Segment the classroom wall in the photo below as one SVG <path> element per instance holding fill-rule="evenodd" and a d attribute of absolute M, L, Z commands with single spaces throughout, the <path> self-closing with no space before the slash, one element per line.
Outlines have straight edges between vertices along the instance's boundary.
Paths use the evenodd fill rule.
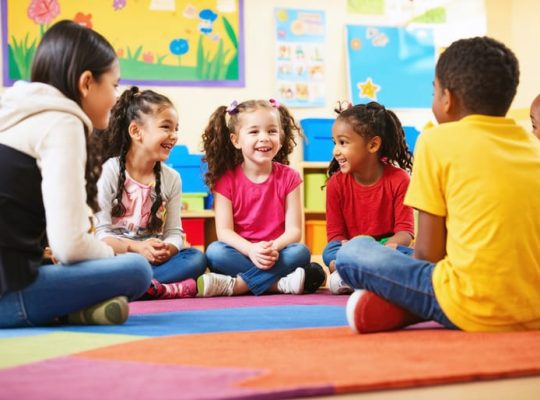
<path fill-rule="evenodd" d="M 242 88 L 151 87 L 169 96 L 177 106 L 180 117 L 180 143 L 188 145 L 192 152 L 200 152 L 200 137 L 209 116 L 216 107 L 223 104 L 229 104 L 233 99 L 268 98 L 275 95 L 274 47 L 275 49 L 273 10 L 277 7 L 316 9 L 325 11 L 327 22 L 326 58 L 327 62 L 325 74 L 327 99 L 326 106 L 319 108 L 293 109 L 295 116 L 299 119 L 306 117 L 330 117 L 334 115 L 332 111 L 335 101 L 348 98 L 343 27 L 350 19 L 346 13 L 346 0 L 275 0 L 271 1 L 251 0 L 244 0 L 244 25 L 246 86 Z M 536 56 L 536 39 L 540 37 L 540 25 L 537 21 L 540 10 L 540 2 L 536 0 L 486 0 L 487 24 L 487 34 L 501 40 L 514 50 L 520 61 L 521 67 L 521 83 L 512 108 L 527 108 L 540 89 L 540 57 Z M 410 115 L 406 113 L 399 115 L 407 125 L 411 123 L 407 119 L 420 120 L 431 118 L 431 113 L 427 111 L 419 117 L 418 114 Z M 293 161 L 301 156 L 296 152 Z"/>

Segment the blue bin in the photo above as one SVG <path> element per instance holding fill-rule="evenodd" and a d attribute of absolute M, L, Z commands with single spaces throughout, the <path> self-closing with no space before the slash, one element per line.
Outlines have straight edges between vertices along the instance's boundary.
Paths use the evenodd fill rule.
<path fill-rule="evenodd" d="M 207 165 L 202 161 L 203 155 L 201 154 L 190 154 L 187 147 L 183 145 L 177 145 L 173 147 L 168 158 L 165 163 L 172 168 L 176 170 L 180 173 L 182 180 L 182 192 L 191 193 L 209 192 L 208 188 L 204 182 L 204 175 L 207 170 Z"/>
<path fill-rule="evenodd" d="M 418 137 L 420 133 L 415 127 L 409 126 L 405 126 L 403 127 L 405 134 L 405 139 L 408 147 L 411 153 L 414 153 L 415 144 Z"/>
<path fill-rule="evenodd" d="M 306 141 L 304 143 L 304 161 L 321 161 L 326 162 L 332 159 L 333 144 L 332 137 L 332 127 L 335 119 L 331 118 L 308 118 L 300 120 L 300 123 L 306 137 Z"/>

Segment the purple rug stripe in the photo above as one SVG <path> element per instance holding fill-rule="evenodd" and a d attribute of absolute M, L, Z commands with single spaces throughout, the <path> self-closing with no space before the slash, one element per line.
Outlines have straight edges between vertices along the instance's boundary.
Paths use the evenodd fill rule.
<path fill-rule="evenodd" d="M 281 399 L 302 396 L 327 395 L 333 393 L 333 388 L 328 386 L 300 388 L 261 389 L 239 387 L 237 383 L 265 372 L 256 370 L 228 368 L 209 368 L 152 364 L 102 360 L 93 360 L 72 356 L 43 361 L 6 370 L 0 372 L 0 384 L 3 393 L 9 393 L 9 397 L 14 399 L 71 400 L 75 397 L 79 400 L 138 399 Z"/>
<path fill-rule="evenodd" d="M 411 330 L 418 329 L 444 329 L 444 327 L 440 324 L 434 321 L 425 321 L 406 327 L 405 329 Z"/>
<path fill-rule="evenodd" d="M 176 311 L 189 311 L 215 309 L 223 309 L 245 307 L 256 307 L 290 305 L 328 305 L 345 306 L 349 296 L 339 295 L 332 295 L 328 290 L 321 290 L 314 294 L 298 295 L 286 295 L 282 294 L 255 296 L 251 295 L 228 297 L 200 298 L 194 298 L 165 300 L 141 301 L 130 303 L 130 315 L 157 313 Z"/>

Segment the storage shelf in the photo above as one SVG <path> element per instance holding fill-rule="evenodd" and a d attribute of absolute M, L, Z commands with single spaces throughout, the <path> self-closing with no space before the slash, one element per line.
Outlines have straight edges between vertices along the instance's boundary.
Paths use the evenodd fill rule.
<path fill-rule="evenodd" d="M 315 217 L 325 217 L 326 211 L 324 210 L 315 210 L 305 209 L 304 211 L 305 215 L 307 215 Z"/>
<path fill-rule="evenodd" d="M 327 169 L 329 165 L 329 162 L 315 162 L 303 161 L 302 163 L 301 161 L 301 166 L 304 170 L 311 169 Z"/>
<path fill-rule="evenodd" d="M 215 215 L 214 210 L 208 210 L 204 209 L 206 210 L 188 211 L 182 211 L 181 214 L 181 218 L 214 218 Z"/>

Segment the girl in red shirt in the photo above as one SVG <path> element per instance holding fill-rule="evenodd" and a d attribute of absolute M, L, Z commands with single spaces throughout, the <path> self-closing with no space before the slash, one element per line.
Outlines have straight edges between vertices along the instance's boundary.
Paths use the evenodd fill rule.
<path fill-rule="evenodd" d="M 409 247 L 414 236 L 414 226 L 413 209 L 402 204 L 409 182 L 409 173 L 412 167 L 412 157 L 405 140 L 405 135 L 399 119 L 393 112 L 376 102 L 340 108 L 336 110 L 339 115 L 333 125 L 332 132 L 334 144 L 333 157 L 328 170 L 327 200 L 326 207 L 328 243 L 323 252 L 323 259 L 332 272 L 330 276 L 329 287 L 333 294 L 349 294 L 353 290 L 342 281 L 334 266 L 337 252 L 345 242 L 359 235 L 370 235 L 385 245 L 409 254 L 413 251 Z"/>

